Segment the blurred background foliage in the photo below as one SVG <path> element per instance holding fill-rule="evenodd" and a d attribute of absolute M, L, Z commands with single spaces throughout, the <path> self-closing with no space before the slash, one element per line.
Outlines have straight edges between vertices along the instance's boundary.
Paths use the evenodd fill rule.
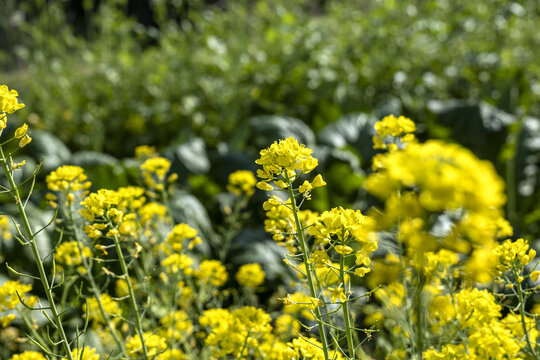
<path fill-rule="evenodd" d="M 38 163 L 45 155 L 44 174 L 65 163 L 84 166 L 96 187 L 115 187 L 136 181 L 136 169 L 129 159 L 137 145 L 152 145 L 174 162 L 174 170 L 180 172 L 180 184 L 192 203 L 199 202 L 208 212 L 200 211 L 196 218 L 211 217 L 204 225 L 220 220 L 219 205 L 228 174 L 238 169 L 257 169 L 253 162 L 259 150 L 279 138 L 294 136 L 314 149 L 329 187 L 314 194 L 312 205 L 317 211 L 340 205 L 366 209 L 370 202 L 361 186 L 366 173 L 370 171 L 372 124 L 389 113 L 408 115 L 419 124 L 419 138 L 440 138 L 466 146 L 481 158 L 492 161 L 508 185 L 507 215 L 519 234 L 532 240 L 540 237 L 540 176 L 538 170 L 540 163 L 540 33 L 535 30 L 540 22 L 540 4 L 535 0 L 512 1 L 426 0 L 399 1 L 395 0 L 276 0 L 270 1 L 136 0 L 5 0 L 0 16 L 0 77 L 10 88 L 17 89 L 26 107 L 13 116 L 30 123 L 35 139 L 26 153 Z M 259 215 L 264 194 L 258 194 L 251 205 Z M 42 201 L 38 188 L 34 201 Z M 262 217 L 251 220 L 260 227 Z"/>

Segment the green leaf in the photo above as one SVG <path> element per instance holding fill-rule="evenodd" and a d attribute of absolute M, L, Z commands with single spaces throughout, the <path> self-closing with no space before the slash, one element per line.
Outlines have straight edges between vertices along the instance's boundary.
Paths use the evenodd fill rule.
<path fill-rule="evenodd" d="M 192 138 L 184 143 L 171 146 L 164 151 L 164 156 L 172 160 L 172 167 L 173 171 L 177 171 L 180 176 L 183 176 L 187 172 L 194 174 L 203 174 L 208 172 L 210 168 L 210 162 L 206 150 L 206 146 L 202 138 Z"/>
<path fill-rule="evenodd" d="M 293 137 L 303 144 L 309 147 L 313 147 L 315 144 L 315 136 L 310 128 L 305 123 L 298 119 L 289 117 L 285 117 L 274 115 L 263 115 L 261 116 L 256 116 L 249 119 L 249 123 L 253 132 L 253 143 L 260 148 L 265 148 L 277 140 Z"/>
<path fill-rule="evenodd" d="M 450 137 L 473 152 L 481 158 L 496 162 L 498 155 L 506 141 L 508 127 L 516 122 L 515 116 L 511 115 L 484 102 L 476 103 L 460 100 L 450 100 L 446 101 L 429 101 L 428 108 L 432 113 L 437 124 L 450 129 Z M 430 128 L 428 121 L 428 132 Z"/>
<path fill-rule="evenodd" d="M 201 203 L 196 197 L 185 191 L 177 189 L 170 199 L 170 206 L 176 223 L 185 223 L 195 228 L 204 241 L 199 248 L 205 253 L 209 253 L 209 248 L 207 244 L 218 244 L 218 238 L 214 230 L 209 216 L 207 211 Z"/>
<path fill-rule="evenodd" d="M 69 162 L 71 154 L 70 150 L 66 146 L 60 139 L 50 133 L 37 130 L 33 130 L 31 134 L 32 138 L 31 147 L 29 144 L 30 154 L 39 162 L 42 158 L 46 158 L 43 164 L 43 170 L 48 173 Z"/>
<path fill-rule="evenodd" d="M 372 137 L 374 134 L 373 124 L 378 120 L 375 116 L 363 113 L 350 114 L 343 117 L 333 123 L 328 125 L 317 134 L 318 143 L 327 145 L 330 147 L 340 149 L 348 147 L 352 147 L 358 154 L 361 158 L 363 165 L 376 153 L 373 149 Z"/>
<path fill-rule="evenodd" d="M 128 185 L 128 175 L 126 169 L 123 165 L 122 162 L 111 156 L 103 153 L 90 151 L 82 151 L 77 153 L 73 154 L 70 163 L 84 168 L 86 174 L 93 185 L 94 189 L 106 188 L 111 189 L 116 189 L 119 187 Z"/>

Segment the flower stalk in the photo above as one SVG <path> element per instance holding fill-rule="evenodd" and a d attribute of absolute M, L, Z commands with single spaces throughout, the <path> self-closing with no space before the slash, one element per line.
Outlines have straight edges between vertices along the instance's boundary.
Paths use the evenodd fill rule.
<path fill-rule="evenodd" d="M 53 325 L 58 332 L 61 339 L 62 346 L 66 354 L 67 359 L 73 360 L 70 344 L 63 326 L 62 319 L 53 296 L 52 287 L 47 278 L 42 259 L 35 240 L 35 236 L 28 218 L 20 196 L 18 188 L 12 175 L 12 170 L 9 168 L 8 161 L 4 153 L 2 146 L 0 146 L 0 159 L 2 164 L 2 168 L 8 180 L 10 187 L 10 191 L 15 201 L 27 238 L 27 244 L 30 245 L 33 255 L 37 265 L 41 283 L 42 283 L 49 305 L 51 314 L 51 318 Z"/>
<path fill-rule="evenodd" d="M 286 179 L 289 187 L 287 187 L 291 203 L 291 208 L 294 218 L 297 231 L 296 232 L 296 236 L 300 245 L 303 256 L 303 260 L 306 270 L 306 276 L 311 295 L 314 298 L 318 298 L 315 288 L 312 272 L 312 264 L 308 261 L 310 258 L 304 234 L 304 230 L 298 215 L 298 210 L 294 193 L 291 182 L 287 174 L 286 175 Z M 322 317 L 318 306 L 314 311 L 318 325 L 319 332 L 325 358 L 325 360 L 329 360 L 328 345 L 325 328 L 322 321 Z"/>

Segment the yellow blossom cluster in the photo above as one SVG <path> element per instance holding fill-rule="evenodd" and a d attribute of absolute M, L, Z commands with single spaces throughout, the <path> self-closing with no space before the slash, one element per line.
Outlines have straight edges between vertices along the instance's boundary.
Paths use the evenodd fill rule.
<path fill-rule="evenodd" d="M 205 260 L 200 263 L 199 269 L 194 272 L 194 274 L 200 282 L 204 283 L 211 284 L 216 287 L 224 285 L 228 278 L 228 273 L 224 265 L 218 260 Z"/>
<path fill-rule="evenodd" d="M 236 279 L 241 286 L 251 288 L 255 288 L 259 286 L 263 283 L 265 278 L 265 274 L 260 264 L 256 263 L 252 263 L 250 264 L 246 264 L 241 266 L 236 274 Z"/>
<path fill-rule="evenodd" d="M 0 241 L 6 241 L 11 239 L 12 237 L 10 225 L 10 222 L 7 216 L 0 215 Z"/>
<path fill-rule="evenodd" d="M 186 254 L 172 253 L 166 257 L 161 261 L 161 265 L 165 268 L 166 273 L 169 275 L 174 275 L 182 272 L 189 276 L 193 271 L 192 266 L 193 262 L 194 262 L 192 258 Z"/>
<path fill-rule="evenodd" d="M 272 318 L 268 314 L 261 309 L 249 306 L 230 311 L 223 309 L 212 309 L 205 311 L 203 315 L 199 318 L 200 325 L 209 328 L 209 333 L 204 342 L 210 346 L 215 357 L 225 357 L 228 355 L 232 355 L 238 358 L 246 358 L 250 351 L 257 348 L 264 339 L 265 336 L 271 333 L 272 329 L 270 323 Z"/>
<path fill-rule="evenodd" d="M 289 353 L 290 359 L 297 359 L 324 360 L 325 358 L 324 353 L 322 349 L 322 344 L 317 339 L 312 337 L 308 338 L 303 337 L 299 337 L 292 340 L 288 345 L 290 350 Z M 344 358 L 339 351 L 330 351 L 329 354 L 330 359 L 340 360 Z"/>
<path fill-rule="evenodd" d="M 159 191 L 163 190 L 166 176 L 171 166 L 170 161 L 165 158 L 161 157 L 151 157 L 144 161 L 140 166 L 142 172 L 142 176 L 146 184 L 149 188 L 158 190 Z"/>
<path fill-rule="evenodd" d="M 162 329 L 160 329 L 159 333 L 161 337 L 169 339 L 173 338 L 177 340 L 184 338 L 189 335 L 193 332 L 193 323 L 189 318 L 187 313 L 183 311 L 179 310 L 164 316 L 160 321 L 161 326 L 162 324 Z"/>
<path fill-rule="evenodd" d="M 34 351 L 26 351 L 20 354 L 16 354 L 11 357 L 10 360 L 47 360 L 47 358 L 42 354 L 38 352 Z"/>
<path fill-rule="evenodd" d="M 268 148 L 260 151 L 260 158 L 255 161 L 257 164 L 262 165 L 263 169 L 257 170 L 257 176 L 264 180 L 256 184 L 260 190 L 272 190 L 275 188 L 268 182 L 275 179 L 275 184 L 280 188 L 284 188 L 287 186 L 285 182 L 293 182 L 300 173 L 306 174 L 312 171 L 318 164 L 318 160 L 312 156 L 312 150 L 298 143 L 296 139 L 289 137 L 289 138 L 275 142 Z"/>
<path fill-rule="evenodd" d="M 395 117 L 394 115 L 390 115 L 377 122 L 374 126 L 377 136 L 373 136 L 374 148 L 377 149 L 389 149 L 390 151 L 394 151 L 398 149 L 398 144 L 395 142 L 398 137 L 401 144 L 412 142 L 416 140 L 413 132 L 416 132 L 416 125 L 412 120 L 403 116 Z M 386 144 L 384 140 L 388 136 L 392 137 L 392 143 Z"/>
<path fill-rule="evenodd" d="M 61 269 L 63 265 L 67 267 L 72 267 L 76 266 L 78 271 L 83 273 L 86 271 L 82 265 L 82 257 L 83 257 L 88 258 L 92 256 L 92 250 L 86 246 L 81 245 L 82 251 L 82 256 L 77 242 L 75 241 L 68 241 L 60 244 L 57 248 L 55 252 L 55 260 L 57 264 Z"/>
<path fill-rule="evenodd" d="M 27 293 L 32 290 L 32 285 L 22 284 L 18 281 L 7 281 L 2 285 L 0 287 L 0 312 L 15 309 L 17 305 L 20 302 L 19 297 L 24 301 L 27 306 L 33 306 L 37 301 L 37 296 L 27 296 Z M 0 325 L 4 327 L 8 326 L 16 318 L 15 314 L 8 314 L 0 317 Z"/>
<path fill-rule="evenodd" d="M 292 253 L 296 252 L 296 243 L 294 236 L 297 231 L 291 206 L 290 199 L 283 201 L 276 196 L 272 196 L 263 204 L 263 208 L 266 212 L 266 218 L 264 222 L 265 230 L 273 235 L 273 239 L 278 242 L 279 245 L 284 246 Z M 298 215 L 301 223 L 307 226 L 311 225 L 318 215 L 318 213 L 308 210 L 299 210 Z"/>
<path fill-rule="evenodd" d="M 138 159 L 146 159 L 151 157 L 155 157 L 157 156 L 156 149 L 154 146 L 142 145 L 141 146 L 137 146 L 135 149 L 135 158 Z"/>
<path fill-rule="evenodd" d="M 239 170 L 230 174 L 228 179 L 227 190 L 232 193 L 238 196 L 243 196 L 250 197 L 254 194 L 256 182 L 257 182 L 252 172 L 247 170 Z"/>
<path fill-rule="evenodd" d="M 159 354 L 163 353 L 167 348 L 167 339 L 156 334 L 149 332 L 144 332 L 143 335 L 144 340 L 148 353 L 148 357 L 153 359 Z M 130 358 L 136 359 L 140 359 L 143 355 L 143 351 L 142 342 L 140 337 L 138 334 L 130 338 L 129 338 L 126 344 L 127 351 Z"/>
<path fill-rule="evenodd" d="M 420 144 L 411 144 L 401 151 L 377 155 L 373 160 L 373 169 L 377 171 L 366 179 L 366 187 L 369 192 L 383 200 L 387 199 L 396 192 L 409 189 L 417 190 L 419 198 L 419 203 L 423 208 L 434 212 L 448 210 L 464 209 L 481 212 L 487 209 L 498 209 L 505 203 L 504 185 L 491 163 L 477 159 L 470 151 L 454 144 L 448 144 L 435 140 Z"/>
<path fill-rule="evenodd" d="M 83 169 L 78 166 L 74 166 L 64 165 L 53 171 L 46 177 L 47 186 L 49 190 L 61 193 L 65 197 L 67 201 L 72 202 L 76 198 L 74 193 L 81 192 L 85 196 L 91 185 L 86 176 Z M 56 197 L 52 193 L 48 197 L 49 200 L 56 200 Z"/>
<path fill-rule="evenodd" d="M 0 311 L 13 310 L 19 303 L 19 297 L 24 300 L 27 305 L 32 306 L 37 301 L 37 297 L 32 296 L 27 298 L 26 294 L 32 290 L 32 285 L 26 284 L 22 284 L 19 280 L 14 281 L 10 280 L 0 286 Z M 18 298 L 17 293 L 19 296 Z"/>
<path fill-rule="evenodd" d="M 18 102 L 18 92 L 15 90 L 9 90 L 6 85 L 0 85 L 0 133 L 6 128 L 7 124 L 7 114 L 11 114 L 25 106 L 24 104 Z M 28 128 L 27 124 L 23 124 L 22 126 L 16 129 L 14 136 L 15 139 L 20 139 L 19 143 L 19 147 L 22 148 L 29 144 L 33 139 L 26 133 Z M 12 166 L 13 170 L 25 164 L 23 163 L 17 165 L 19 166 Z"/>
<path fill-rule="evenodd" d="M 9 90 L 6 85 L 0 85 L 0 113 L 4 113 L 11 114 L 25 106 L 24 104 L 18 102 L 18 92 L 15 90 Z M 3 118 L 0 114 L 0 118 L 3 119 Z"/>
<path fill-rule="evenodd" d="M 493 249 L 493 251 L 497 257 L 497 270 L 500 274 L 511 269 L 513 265 L 517 264 L 521 266 L 529 264 L 536 256 L 536 251 L 533 249 L 529 249 L 529 245 L 524 239 L 518 239 L 515 241 L 507 240 Z"/>
<path fill-rule="evenodd" d="M 371 261 L 369 255 L 378 248 L 376 235 L 372 233 L 373 225 L 372 219 L 365 216 L 359 210 L 345 209 L 341 207 L 337 207 L 323 213 L 314 220 L 312 226 L 308 227 L 308 232 L 323 246 L 326 244 L 330 244 L 337 254 L 344 256 L 354 253 L 357 267 L 355 274 L 362 277 L 369 272 L 369 268 L 364 266 L 369 266 Z"/>
<path fill-rule="evenodd" d="M 105 320 L 102 315 L 100 309 L 98 301 L 95 297 L 87 298 L 87 303 L 83 304 L 83 310 L 85 314 L 88 312 L 88 317 L 89 321 L 93 321 L 95 326 L 105 324 Z M 102 293 L 100 297 L 101 304 L 106 314 L 110 317 L 115 317 L 119 318 L 122 314 L 122 310 L 118 302 L 114 300 L 111 296 L 106 293 Z"/>
<path fill-rule="evenodd" d="M 93 223 L 85 226 L 84 230 L 90 238 L 96 239 L 103 236 L 103 231 L 108 229 L 104 236 L 127 235 L 132 234 L 137 226 L 136 220 L 136 210 L 142 207 L 146 200 L 144 196 L 145 190 L 139 187 L 129 186 L 131 187 L 122 187 L 117 190 L 101 189 L 94 193 L 90 193 L 81 203 L 84 207 L 79 211 L 84 218 Z"/>
<path fill-rule="evenodd" d="M 78 349 L 72 350 L 72 355 L 74 359 L 75 360 L 100 360 L 100 355 L 95 353 L 96 349 L 87 346 L 82 349 Z"/>
<path fill-rule="evenodd" d="M 174 226 L 167 236 L 164 246 L 162 248 L 166 254 L 170 254 L 172 252 L 180 252 L 184 247 L 184 242 L 187 242 L 188 249 L 190 249 L 194 246 L 198 244 L 202 241 L 197 235 L 197 230 L 187 224 L 181 223 Z"/>

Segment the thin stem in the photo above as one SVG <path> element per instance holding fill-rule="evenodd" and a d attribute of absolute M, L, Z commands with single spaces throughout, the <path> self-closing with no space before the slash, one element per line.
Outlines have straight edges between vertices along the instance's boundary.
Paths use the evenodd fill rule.
<path fill-rule="evenodd" d="M 423 356 L 424 346 L 424 325 L 423 327 L 424 315 L 423 317 L 424 311 L 422 301 L 422 297 L 425 280 L 425 275 L 423 271 L 423 255 L 421 264 L 420 262 L 420 267 L 418 277 L 418 281 L 414 299 L 415 304 L 416 322 L 416 349 L 418 353 L 418 359 L 422 360 Z"/>
<path fill-rule="evenodd" d="M 518 280 L 519 274 L 514 266 L 513 268 L 514 276 L 517 281 L 517 292 L 519 304 L 519 311 L 521 320 L 521 324 L 525 335 L 527 346 L 530 352 L 534 357 L 536 359 L 538 359 L 538 356 L 532 343 L 529 332 L 527 328 L 525 317 L 525 300 L 522 287 L 522 283 Z"/>
<path fill-rule="evenodd" d="M 294 218 L 297 231 L 296 230 L 296 235 L 301 247 L 303 255 L 303 260 L 306 270 L 306 276 L 310 290 L 311 296 L 318 299 L 315 289 L 312 273 L 312 265 L 308 261 L 310 258 L 302 226 L 298 214 L 298 210 L 291 182 L 287 174 L 285 174 L 288 185 L 288 190 L 292 211 Z M 322 323 L 322 317 L 318 307 L 314 309 L 320 334 L 321 341 L 325 358 L 325 360 L 329 360 L 328 347 L 325 328 Z"/>
<path fill-rule="evenodd" d="M 342 303 L 342 307 L 343 315 L 345 323 L 347 343 L 349 356 L 351 359 L 355 359 L 355 348 L 353 338 L 353 330 L 351 324 L 351 320 L 349 310 L 349 299 L 348 299 Z M 344 265 L 345 260 L 344 256 L 340 255 L 340 276 L 343 286 L 343 291 L 346 291 L 345 276 L 345 263 Z"/>
<path fill-rule="evenodd" d="M 232 217 L 230 219 L 230 224 L 225 233 L 223 238 L 223 242 L 220 247 L 219 252 L 219 261 L 224 262 L 230 246 L 230 244 L 234 234 L 235 234 L 234 227 L 237 224 L 242 203 L 239 201 L 237 201 L 234 206 Z"/>
<path fill-rule="evenodd" d="M 3 151 L 3 149 L 0 145 L 0 155 L 2 162 L 2 166 L 10 184 L 11 192 L 14 197 L 24 227 L 28 238 L 28 242 L 32 250 L 40 276 L 41 282 L 44 288 L 47 299 L 49 301 L 53 322 L 59 333 L 66 356 L 70 360 L 74 360 L 71 352 L 71 348 L 64 329 L 61 318 L 57 310 L 51 287 L 50 287 L 40 254 L 34 237 L 33 231 L 22 203 L 18 189 L 13 178 Z"/>
<path fill-rule="evenodd" d="M 144 340 L 142 324 L 135 296 L 129 275 L 128 269 L 124 259 L 124 258 L 118 237 L 116 234 L 113 237 L 115 246 L 117 253 L 118 258 L 123 272 L 123 276 L 125 279 L 128 287 L 130 303 L 136 320 L 136 329 L 141 341 L 143 351 L 144 355 L 144 359 L 149 360 L 147 347 Z"/>
<path fill-rule="evenodd" d="M 122 354 L 125 355 L 126 351 L 124 341 L 122 341 L 113 327 L 110 319 L 107 312 L 105 310 L 101 297 L 101 292 L 92 274 L 90 264 L 88 263 L 88 259 L 83 256 L 82 240 L 80 235 L 78 226 L 77 226 L 72 207 L 72 203 L 70 202 L 68 207 L 69 211 L 69 218 L 74 230 L 74 235 L 82 262 L 84 268 L 87 276 L 86 276 L 89 281 L 94 295 L 98 304 L 99 309 L 103 319 L 104 319 L 107 327 Z"/>
<path fill-rule="evenodd" d="M 17 308 L 17 311 L 23 320 L 26 326 L 30 331 L 35 338 L 36 341 L 46 350 L 50 353 L 52 351 L 44 340 L 39 334 L 34 327 L 24 312 L 24 310 L 21 310 Z"/>

